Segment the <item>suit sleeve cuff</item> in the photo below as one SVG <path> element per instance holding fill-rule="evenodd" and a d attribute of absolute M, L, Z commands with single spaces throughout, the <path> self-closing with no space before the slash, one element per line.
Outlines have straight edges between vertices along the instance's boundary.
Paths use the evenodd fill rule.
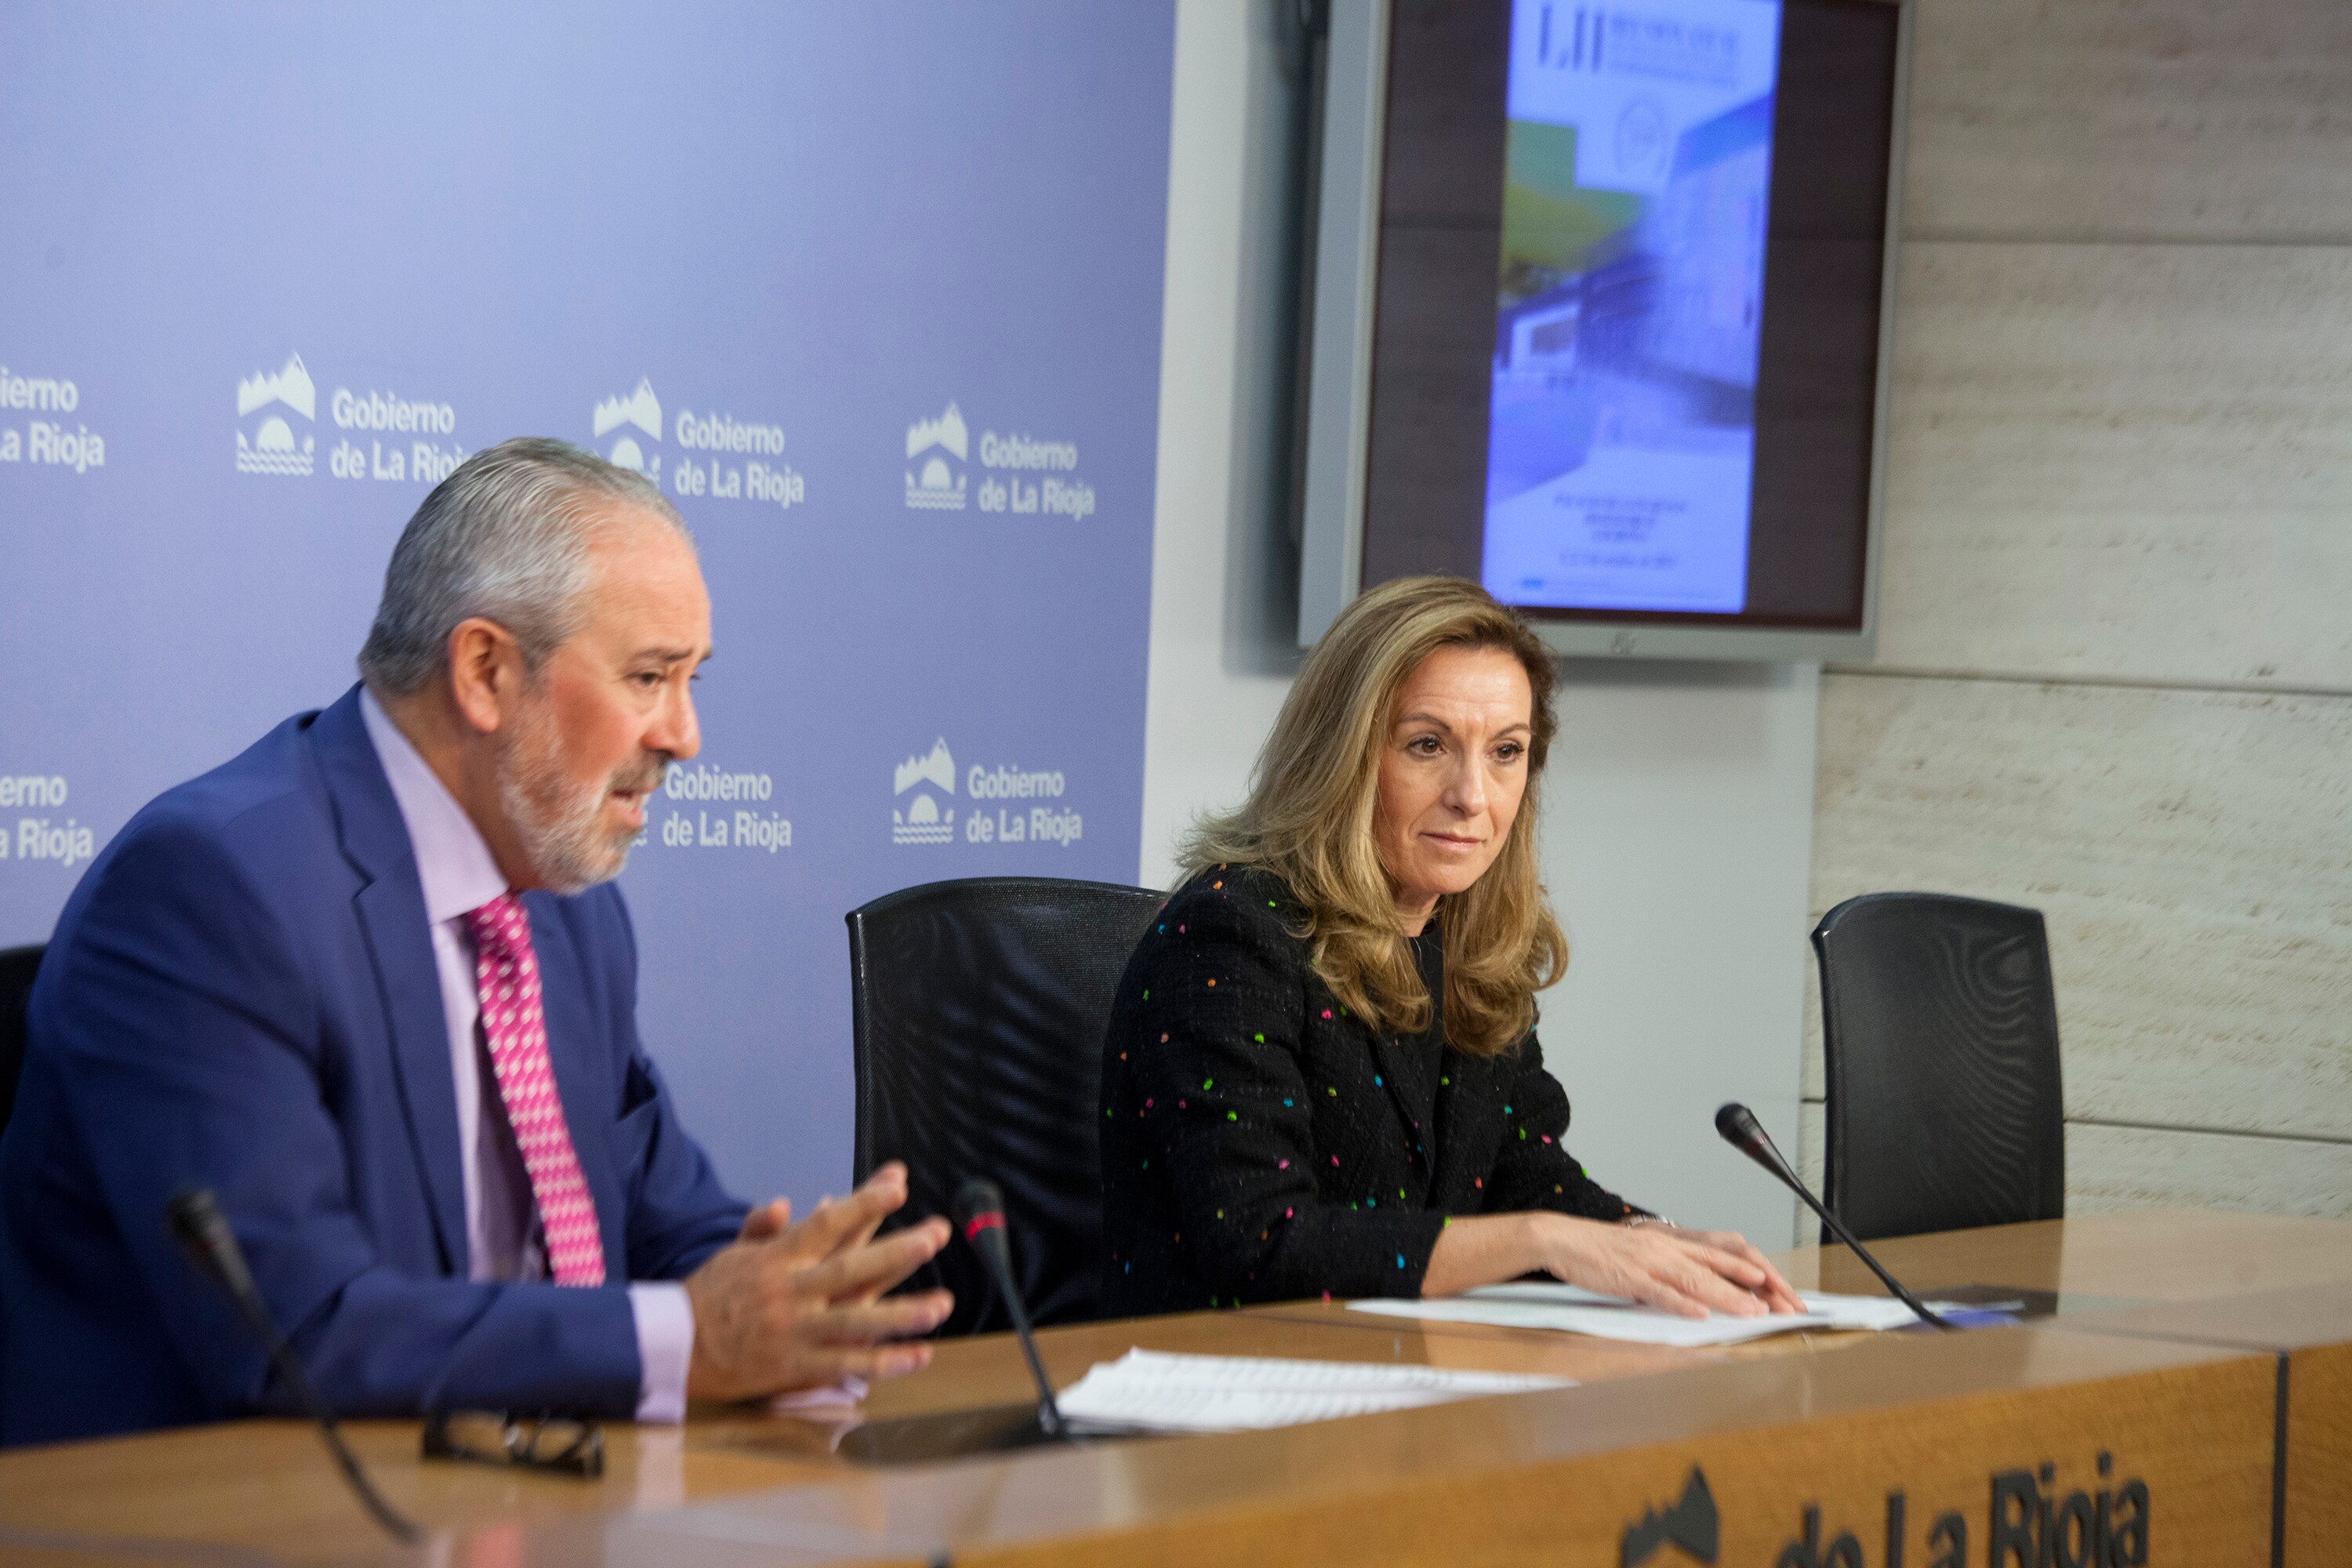
<path fill-rule="evenodd" d="M 669 1282 L 632 1283 L 628 1288 L 640 1362 L 640 1394 L 634 1418 L 640 1423 L 676 1424 L 685 1419 L 687 1385 L 694 1337 L 694 1319 L 685 1286 Z"/>

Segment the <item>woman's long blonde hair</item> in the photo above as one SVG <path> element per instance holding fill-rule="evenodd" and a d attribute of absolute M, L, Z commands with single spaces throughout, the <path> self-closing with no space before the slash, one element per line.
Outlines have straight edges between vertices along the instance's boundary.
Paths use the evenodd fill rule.
<path fill-rule="evenodd" d="M 1474 583 L 1455 577 L 1424 576 L 1391 581 L 1355 599 L 1309 653 L 1255 766 L 1248 798 L 1237 811 L 1200 819 L 1180 852 L 1188 876 L 1214 864 L 1254 864 L 1281 878 L 1305 907 L 1312 967 L 1337 997 L 1375 1028 L 1411 1033 L 1428 1027 L 1432 1004 L 1395 910 L 1393 882 L 1379 858 L 1373 833 L 1380 764 L 1403 682 L 1440 647 L 1496 647 L 1515 656 L 1526 669 L 1533 700 L 1526 789 L 1516 819 L 1495 863 L 1467 891 L 1442 898 L 1436 914 L 1444 954 L 1444 1022 L 1446 1043 L 1471 1056 L 1496 1056 L 1522 1039 L 1536 1021 L 1534 993 L 1562 975 L 1569 946 L 1540 887 L 1537 850 L 1538 784 L 1557 723 L 1549 707 L 1554 671 L 1549 652 L 1527 626 Z"/>

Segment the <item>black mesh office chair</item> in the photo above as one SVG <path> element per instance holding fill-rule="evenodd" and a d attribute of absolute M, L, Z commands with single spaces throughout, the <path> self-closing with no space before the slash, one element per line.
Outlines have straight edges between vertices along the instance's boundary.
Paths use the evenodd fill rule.
<path fill-rule="evenodd" d="M 1825 1204 L 1863 1239 L 2063 1217 L 2064 1144 L 2057 1021 L 2045 926 L 2038 910 L 1947 895 L 1888 892 L 1853 898 L 1828 911 L 1811 935 L 1820 966 L 1827 1081 Z"/>
<path fill-rule="evenodd" d="M 1014 1267 L 1036 1321 L 1084 1321 L 1095 1316 L 1101 1241 L 1098 1139 L 1100 1057 L 1114 993 L 1132 951 L 1165 895 L 1130 887 L 1055 879 L 986 878 L 927 884 L 879 898 L 849 914 L 856 1088 L 855 1164 L 858 1180 L 894 1157 L 907 1163 L 910 1194 L 899 1222 L 948 1212 L 957 1186 L 976 1174 L 995 1181 L 1004 1193 Z M 941 1334 L 989 1331 L 1011 1326 L 971 1250 L 956 1240 L 912 1284 L 949 1287 L 957 1300 Z"/>
<path fill-rule="evenodd" d="M 0 1129 L 5 1129 L 12 1110 L 26 1043 L 28 998 L 44 948 L 38 944 L 0 951 Z"/>

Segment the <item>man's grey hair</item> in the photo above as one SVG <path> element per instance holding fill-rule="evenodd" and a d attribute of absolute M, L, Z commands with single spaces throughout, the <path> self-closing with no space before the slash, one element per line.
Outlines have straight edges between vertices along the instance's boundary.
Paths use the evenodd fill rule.
<path fill-rule="evenodd" d="M 473 454 L 435 488 L 407 523 L 392 554 L 379 606 L 357 662 L 363 680 L 382 696 L 414 694 L 446 667 L 448 637 L 462 623 L 476 616 L 494 622 L 514 636 L 530 672 L 578 629 L 581 596 L 589 583 L 589 549 L 596 528 L 618 508 L 647 512 L 690 544 L 691 533 L 653 481 L 563 441 L 525 437 Z"/>

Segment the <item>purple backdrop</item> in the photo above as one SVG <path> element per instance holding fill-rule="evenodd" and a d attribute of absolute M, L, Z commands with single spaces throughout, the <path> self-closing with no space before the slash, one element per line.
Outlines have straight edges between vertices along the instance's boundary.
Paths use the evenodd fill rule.
<path fill-rule="evenodd" d="M 345 689 L 393 540 L 428 487 L 460 456 L 519 433 L 572 437 L 656 472 L 697 531 L 714 598 L 717 656 L 699 689 L 707 750 L 672 782 L 625 878 L 645 954 L 641 1021 L 695 1128 L 746 1196 L 839 1190 L 848 1177 L 852 1098 L 844 911 L 893 887 L 1002 871 L 1131 880 L 1138 847 L 1173 13 L 1170 3 L 825 4 L 154 7 L 37 3 L 0 8 L 0 945 L 42 939 L 89 858 L 142 801 Z"/>

